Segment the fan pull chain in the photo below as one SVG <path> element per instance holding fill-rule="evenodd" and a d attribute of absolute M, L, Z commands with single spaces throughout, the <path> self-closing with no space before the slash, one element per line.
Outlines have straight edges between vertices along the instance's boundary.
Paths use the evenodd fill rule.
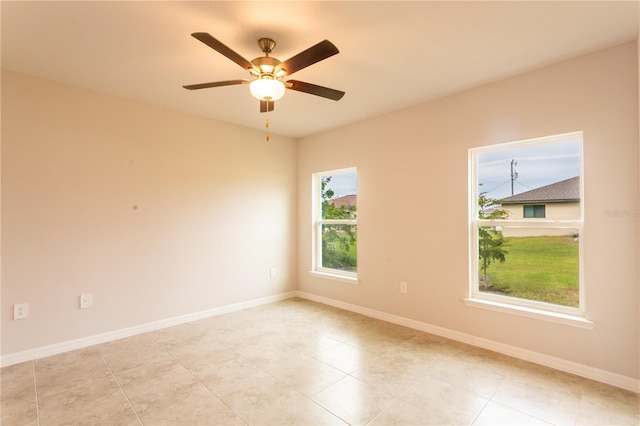
<path fill-rule="evenodd" d="M 269 141 L 270 140 L 270 136 L 268 131 L 269 125 L 269 120 L 267 117 L 265 125 L 266 130 L 267 128 L 266 141 Z"/>
<path fill-rule="evenodd" d="M 267 129 L 266 140 L 267 142 L 270 141 L 270 137 L 268 129 L 269 129 L 269 115 L 268 117 L 269 111 L 269 102 L 267 99 L 267 104 L 266 119 L 265 128 Z"/>

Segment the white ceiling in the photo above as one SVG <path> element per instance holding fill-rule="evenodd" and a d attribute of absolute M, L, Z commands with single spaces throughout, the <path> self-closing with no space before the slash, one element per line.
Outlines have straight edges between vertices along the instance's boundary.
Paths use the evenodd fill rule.
<path fill-rule="evenodd" d="M 247 59 L 262 56 L 256 39 L 269 36 L 278 42 L 272 56 L 283 61 L 324 39 L 331 40 L 341 53 L 300 71 L 290 78 L 346 91 L 344 98 L 338 102 L 289 90 L 269 117 L 271 133 L 297 138 L 381 114 L 638 38 L 638 1 L 614 2 L 539 1 L 535 2 L 371 2 L 361 1 L 339 2 L 148 2 L 115 1 L 57 2 L 1 1 L 2 67 L 41 77 L 263 130 L 266 115 L 258 113 L 259 102 L 252 98 L 246 85 L 189 91 L 182 88 L 184 84 L 248 78 L 248 74 L 236 64 L 190 36 L 191 32 L 208 32 Z"/>

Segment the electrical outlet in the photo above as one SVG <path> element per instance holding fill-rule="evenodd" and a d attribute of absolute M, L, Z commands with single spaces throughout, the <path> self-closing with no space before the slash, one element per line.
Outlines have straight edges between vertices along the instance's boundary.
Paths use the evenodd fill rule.
<path fill-rule="evenodd" d="M 274 266 L 273 265 L 270 269 L 270 276 L 271 278 L 276 277 L 276 267 Z"/>
<path fill-rule="evenodd" d="M 400 292 L 406 294 L 408 291 L 407 286 L 407 282 L 403 281 L 401 281 L 400 284 Z"/>
<path fill-rule="evenodd" d="M 80 308 L 83 309 L 92 307 L 92 294 L 90 293 L 85 293 L 87 294 L 82 294 L 80 297 Z"/>
<path fill-rule="evenodd" d="M 29 314 L 29 310 L 28 303 L 22 303 L 18 304 L 14 304 L 14 320 L 17 320 L 27 318 Z"/>

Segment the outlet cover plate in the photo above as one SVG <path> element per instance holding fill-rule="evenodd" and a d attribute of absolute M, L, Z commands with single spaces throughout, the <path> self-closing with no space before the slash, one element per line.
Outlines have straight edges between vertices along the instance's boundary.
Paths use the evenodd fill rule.
<path fill-rule="evenodd" d="M 28 303 L 22 303 L 18 304 L 14 304 L 14 320 L 24 319 L 28 317 L 29 313 L 29 308 Z"/>
<path fill-rule="evenodd" d="M 82 294 L 80 297 L 80 309 L 84 309 L 92 307 L 93 302 L 92 301 L 92 294 L 90 293 L 85 293 L 87 294 Z"/>

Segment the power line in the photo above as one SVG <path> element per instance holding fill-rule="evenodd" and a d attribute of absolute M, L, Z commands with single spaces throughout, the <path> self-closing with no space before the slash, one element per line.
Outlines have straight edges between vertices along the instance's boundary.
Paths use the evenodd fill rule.
<path fill-rule="evenodd" d="M 487 191 L 482 191 L 488 194 L 492 192 L 501 187 L 509 182 L 509 180 L 508 180 L 501 183 L 497 186 L 493 188 L 492 189 Z"/>
<path fill-rule="evenodd" d="M 527 188 L 531 190 L 533 189 L 537 189 L 535 188 L 534 188 L 521 182 L 517 182 L 518 184 Z"/>

